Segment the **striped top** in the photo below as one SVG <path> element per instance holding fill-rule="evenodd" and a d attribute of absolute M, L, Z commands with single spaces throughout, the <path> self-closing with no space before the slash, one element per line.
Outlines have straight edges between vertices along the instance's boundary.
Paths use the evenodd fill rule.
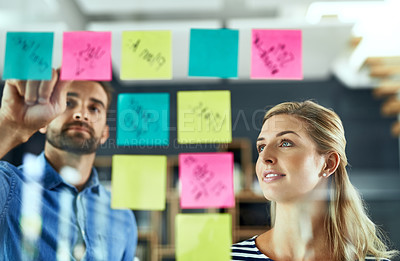
<path fill-rule="evenodd" d="M 237 260 L 246 261 L 274 261 L 274 260 L 268 257 L 261 252 L 257 247 L 255 243 L 255 240 L 257 236 L 253 236 L 252 238 L 246 240 L 232 245 L 231 248 L 231 261 L 239 261 Z M 370 260 L 391 261 L 388 259 L 377 259 L 374 257 L 366 257 L 365 260 Z"/>
<path fill-rule="evenodd" d="M 273 261 L 273 260 L 269 258 L 260 251 L 257 247 L 255 243 L 255 240 L 257 236 L 253 236 L 253 237 L 249 239 L 232 245 L 231 250 L 231 260 L 233 261 L 237 260 L 254 261 Z"/>

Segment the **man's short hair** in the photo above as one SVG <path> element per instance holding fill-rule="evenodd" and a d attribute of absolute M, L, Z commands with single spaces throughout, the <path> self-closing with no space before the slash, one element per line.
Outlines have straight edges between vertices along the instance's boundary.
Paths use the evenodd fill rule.
<path fill-rule="evenodd" d="M 109 82 L 101 81 L 95 81 L 101 85 L 107 96 L 107 111 L 109 110 L 112 102 L 112 95 L 114 91 L 114 90 L 110 83 Z"/>

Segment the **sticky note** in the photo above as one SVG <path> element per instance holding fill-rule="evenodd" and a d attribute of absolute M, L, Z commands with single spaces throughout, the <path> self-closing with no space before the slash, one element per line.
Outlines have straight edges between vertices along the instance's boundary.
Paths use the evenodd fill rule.
<path fill-rule="evenodd" d="M 256 79 L 289 79 L 296 80 L 303 79 L 302 64 L 302 34 L 301 30 L 264 30 L 252 29 L 251 56 L 251 78 Z"/>
<path fill-rule="evenodd" d="M 225 153 L 183 153 L 179 154 L 179 176 L 181 184 L 181 193 L 180 198 L 181 208 L 221 208 L 234 207 L 235 203 L 233 184 L 233 155 L 230 151 Z"/>
<path fill-rule="evenodd" d="M 117 145 L 121 146 L 138 145 L 169 145 L 169 118 L 170 110 L 168 93 L 124 93 L 119 95 L 118 94 L 117 117 Z"/>
<path fill-rule="evenodd" d="M 100 32 L 78 31 L 76 32 L 64 32 L 63 37 L 63 50 L 61 74 L 61 80 L 87 80 L 110 81 L 112 77 L 111 60 L 111 32 Z"/>
<path fill-rule="evenodd" d="M 214 91 L 181 91 L 177 93 L 177 131 L 178 143 L 184 144 L 191 143 L 230 143 L 232 139 L 231 108 L 230 91 L 220 90 Z"/>
<path fill-rule="evenodd" d="M 50 80 L 52 75 L 52 62 L 53 40 L 54 33 L 48 32 L 7 32 L 6 39 L 6 45 L 3 76 L 3 79 L 37 80 Z"/>
<path fill-rule="evenodd" d="M 239 31 L 237 30 L 223 29 L 191 29 L 190 33 L 189 68 L 188 76 L 216 77 L 225 78 L 237 77 L 238 71 L 238 43 Z"/>
<path fill-rule="evenodd" d="M 232 242 L 232 223 L 230 214 L 224 213 L 226 214 L 178 214 L 175 219 L 176 225 L 176 257 L 177 261 L 200 261 L 207 260 L 230 261 L 230 249 Z"/>
<path fill-rule="evenodd" d="M 122 80 L 137 79 L 172 79 L 172 48 L 171 31 L 124 31 L 122 34 L 122 38 L 121 71 L 120 76 Z"/>
<path fill-rule="evenodd" d="M 167 160 L 167 156 L 152 155 L 148 156 L 144 155 L 114 155 L 112 158 L 112 172 L 111 187 L 112 191 L 111 202 L 111 207 L 115 209 L 121 209 L 128 208 L 138 210 L 165 210 L 166 194 L 166 182 Z"/>

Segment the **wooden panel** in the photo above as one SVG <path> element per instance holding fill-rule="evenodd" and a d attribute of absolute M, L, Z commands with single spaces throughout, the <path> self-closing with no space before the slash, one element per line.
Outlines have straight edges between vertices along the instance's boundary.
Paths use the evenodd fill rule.
<path fill-rule="evenodd" d="M 394 116 L 400 113 L 400 101 L 396 98 L 398 97 L 393 96 L 385 101 L 382 106 L 381 111 L 384 116 Z"/>
<path fill-rule="evenodd" d="M 397 93 L 400 89 L 400 81 L 390 80 L 382 80 L 377 88 L 374 89 L 373 92 L 374 97 L 378 98 L 385 97 L 391 95 L 397 94 Z"/>
<path fill-rule="evenodd" d="M 361 41 L 362 39 L 362 37 L 352 37 L 350 40 L 350 46 L 353 48 L 357 47 Z"/>
<path fill-rule="evenodd" d="M 112 164 L 112 156 L 96 156 L 94 163 L 94 166 L 97 167 L 110 167 Z"/>
<path fill-rule="evenodd" d="M 399 137 L 400 135 L 400 122 L 399 121 L 395 122 L 392 126 L 391 131 L 392 136 L 395 137 Z"/>
<path fill-rule="evenodd" d="M 388 77 L 395 75 L 400 74 L 400 65 L 396 65 L 380 65 L 370 66 L 370 76 L 373 77 L 377 77 L 381 78 Z"/>
<path fill-rule="evenodd" d="M 365 62 L 365 65 L 371 66 L 388 65 L 399 65 L 400 63 L 400 56 L 388 56 L 386 57 L 368 57 Z"/>

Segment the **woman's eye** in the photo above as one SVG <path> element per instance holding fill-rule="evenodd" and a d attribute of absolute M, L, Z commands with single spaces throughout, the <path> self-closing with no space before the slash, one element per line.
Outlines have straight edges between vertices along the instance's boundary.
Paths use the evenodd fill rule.
<path fill-rule="evenodd" d="M 264 149 L 265 146 L 263 145 L 261 145 L 257 147 L 258 154 L 259 153 L 261 153 Z"/>
<path fill-rule="evenodd" d="M 284 147 L 292 147 L 293 143 L 292 145 L 292 142 L 285 140 L 284 139 L 281 143 L 281 146 Z"/>

